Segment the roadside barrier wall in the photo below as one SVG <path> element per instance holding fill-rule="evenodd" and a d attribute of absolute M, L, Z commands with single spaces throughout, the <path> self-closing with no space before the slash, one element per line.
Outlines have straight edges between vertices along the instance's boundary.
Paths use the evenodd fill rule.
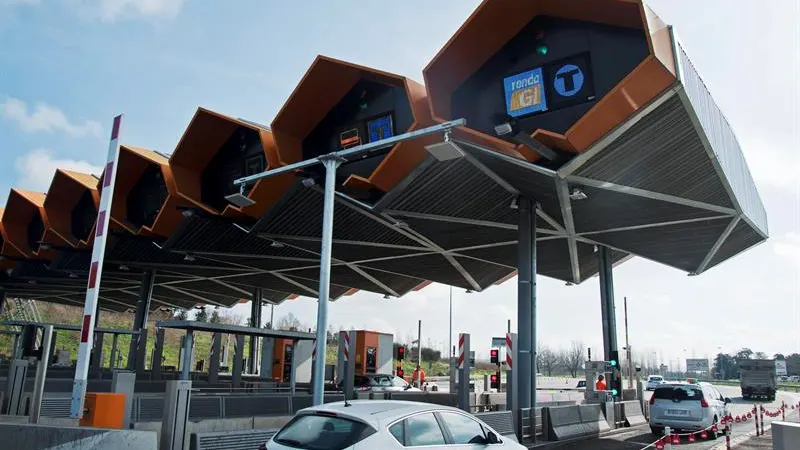
<path fill-rule="evenodd" d="M 45 450 L 49 449 L 68 450 L 110 449 L 121 450 L 157 450 L 157 438 L 156 433 L 149 431 L 127 430 L 111 430 L 83 427 L 61 427 L 45 425 L 27 424 L 0 424 L 0 436 L 3 436 L 2 448 L 15 449 L 30 449 Z"/>
<path fill-rule="evenodd" d="M 597 436 L 602 432 L 610 430 L 610 428 L 601 409 L 601 405 L 577 405 L 573 406 L 564 406 L 543 408 L 542 416 L 547 415 L 548 436 L 550 440 L 564 440 L 578 437 L 593 436 Z"/>

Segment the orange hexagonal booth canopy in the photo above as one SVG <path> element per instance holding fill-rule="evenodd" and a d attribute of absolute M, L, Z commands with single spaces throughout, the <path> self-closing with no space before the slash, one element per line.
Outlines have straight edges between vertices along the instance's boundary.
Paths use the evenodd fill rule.
<path fill-rule="evenodd" d="M 280 154 L 306 160 L 324 154 L 383 139 L 433 124 L 423 86 L 405 77 L 323 56 L 318 56 L 273 121 L 272 128 Z M 344 163 L 337 171 L 337 180 L 341 190 L 356 197 L 362 198 L 388 191 L 407 175 L 426 155 L 424 145 L 431 139 L 418 139 L 376 151 L 357 160 Z M 322 167 L 314 167 L 309 172 L 320 171 Z"/>
<path fill-rule="evenodd" d="M 539 160 L 541 155 L 533 149 L 535 144 L 542 144 L 556 151 L 558 159 L 540 164 L 558 166 L 570 158 L 570 154 L 583 151 L 675 83 L 675 70 L 669 28 L 639 0 L 485 0 L 423 71 L 434 118 L 442 121 L 465 117 L 468 127 L 457 131 L 459 137 L 529 161 Z M 538 142 L 528 145 L 523 135 L 531 136 Z"/>
<path fill-rule="evenodd" d="M 244 194 L 255 204 L 245 207 L 236 206 L 226 201 L 226 196 L 240 192 L 240 188 L 232 182 L 244 176 L 262 172 L 266 169 L 280 167 L 290 162 L 297 162 L 297 157 L 283 158 L 276 148 L 272 134 L 268 128 L 259 124 L 226 116 L 200 107 L 185 132 L 170 159 L 170 165 L 176 181 L 177 191 L 184 197 L 212 212 L 234 218 L 260 218 L 266 209 L 277 201 L 293 180 L 291 174 L 260 181 L 245 187 Z"/>
<path fill-rule="evenodd" d="M 43 237 L 50 228 L 44 205 L 46 194 L 42 193 L 15 189 L 11 189 L 2 218 L 5 231 L 5 239 L 26 258 L 34 258 L 52 260 L 55 255 L 55 251 L 49 248 L 42 248 Z"/>
<path fill-rule="evenodd" d="M 44 202 L 44 207 L 50 226 L 44 235 L 43 242 L 53 245 L 61 245 L 66 242 L 69 246 L 85 248 L 93 242 L 94 229 L 98 211 L 100 197 L 97 188 L 99 179 L 93 175 L 58 169 L 55 174 Z"/>

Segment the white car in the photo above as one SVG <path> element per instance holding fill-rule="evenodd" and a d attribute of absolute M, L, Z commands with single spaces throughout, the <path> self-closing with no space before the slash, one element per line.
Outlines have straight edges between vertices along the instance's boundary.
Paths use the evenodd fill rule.
<path fill-rule="evenodd" d="M 354 390 L 358 392 L 394 392 L 401 391 L 418 392 L 421 390 L 413 386 L 406 382 L 403 378 L 388 374 L 368 374 L 366 375 L 356 375 L 354 379 Z M 342 382 L 337 386 L 342 389 Z"/>
<path fill-rule="evenodd" d="M 647 377 L 646 388 L 647 391 L 651 391 L 655 390 L 658 386 L 664 383 L 664 379 L 662 376 L 658 375 L 651 375 Z"/>
<path fill-rule="evenodd" d="M 708 429 L 714 424 L 718 424 L 729 413 L 728 406 L 731 400 L 722 396 L 717 389 L 709 383 L 701 382 L 699 383 L 665 383 L 658 386 L 655 390 L 650 400 L 650 416 L 649 423 L 652 433 L 658 436 L 663 435 L 665 426 L 669 426 L 671 430 L 688 432 L 704 430 L 708 430 L 708 436 L 714 440 L 719 434 Z"/>
<path fill-rule="evenodd" d="M 418 402 L 371 400 L 358 400 L 350 402 L 337 402 L 303 409 L 268 442 L 260 449 L 273 450 L 292 450 L 303 449 L 326 450 L 365 449 L 403 449 L 407 447 L 423 446 L 428 450 L 484 448 L 489 445 L 494 449 L 512 449 L 521 450 L 527 448 L 503 436 L 475 417 L 455 408 Z"/>

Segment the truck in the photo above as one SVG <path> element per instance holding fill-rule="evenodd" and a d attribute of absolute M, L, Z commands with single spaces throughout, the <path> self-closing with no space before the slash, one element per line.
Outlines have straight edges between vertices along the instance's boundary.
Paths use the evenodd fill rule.
<path fill-rule="evenodd" d="M 743 399 L 748 400 L 757 397 L 762 397 L 771 401 L 775 399 L 777 387 L 777 377 L 775 360 L 761 359 L 759 360 L 740 360 L 738 364 L 740 371 L 740 379 L 741 391 Z"/>

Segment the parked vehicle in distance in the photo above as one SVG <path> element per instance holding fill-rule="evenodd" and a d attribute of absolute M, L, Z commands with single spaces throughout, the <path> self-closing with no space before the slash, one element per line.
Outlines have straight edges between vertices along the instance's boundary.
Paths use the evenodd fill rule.
<path fill-rule="evenodd" d="M 587 386 L 586 380 L 579 380 L 577 383 L 576 388 L 577 390 L 581 391 L 585 391 Z"/>
<path fill-rule="evenodd" d="M 402 378 L 389 374 L 369 374 L 365 375 L 356 375 L 354 379 L 354 383 L 353 387 L 356 392 L 389 392 L 404 391 L 419 392 L 419 389 L 411 385 Z M 342 381 L 336 386 L 340 391 L 342 388 Z"/>
<path fill-rule="evenodd" d="M 418 402 L 373 400 L 358 400 L 350 402 L 337 402 L 303 409 L 268 442 L 261 446 L 259 450 L 292 450 L 303 449 L 326 450 L 340 450 L 360 448 L 375 449 L 402 449 L 407 447 L 424 446 L 426 450 L 442 450 L 460 448 L 526 449 L 512 438 L 502 436 L 489 426 L 474 416 L 455 408 Z"/>
<path fill-rule="evenodd" d="M 728 415 L 728 405 L 731 401 L 730 398 L 726 398 L 712 385 L 706 382 L 692 383 L 675 383 L 671 382 L 662 384 L 656 387 L 650 401 L 650 414 L 649 423 L 652 433 L 657 436 L 663 435 L 664 428 L 668 426 L 673 430 L 691 432 L 707 429 L 710 439 L 717 439 L 718 433 L 709 429 L 713 424 L 718 423 L 724 417 Z"/>
<path fill-rule="evenodd" d="M 743 399 L 748 400 L 757 397 L 765 398 L 771 401 L 775 399 L 777 387 L 777 380 L 775 360 L 769 360 L 765 359 L 757 360 L 746 360 L 739 360 L 740 378 L 740 384 Z"/>
<path fill-rule="evenodd" d="M 659 375 L 651 375 L 647 377 L 646 388 L 647 391 L 652 391 L 656 389 L 660 385 L 664 383 L 665 381 L 663 377 Z"/>
<path fill-rule="evenodd" d="M 800 376 L 796 375 L 795 375 L 788 377 L 788 382 L 800 382 Z"/>

